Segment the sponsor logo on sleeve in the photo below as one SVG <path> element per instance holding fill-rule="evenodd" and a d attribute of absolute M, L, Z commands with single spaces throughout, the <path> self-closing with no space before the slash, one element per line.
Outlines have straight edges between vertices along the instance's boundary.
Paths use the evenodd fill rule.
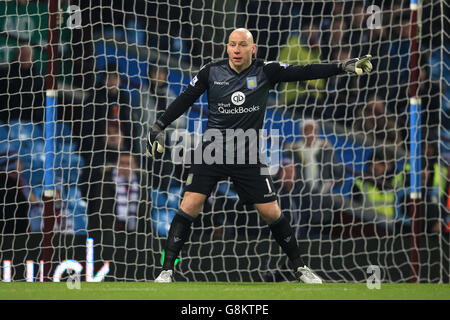
<path fill-rule="evenodd" d="M 196 86 L 194 85 L 196 84 L 198 80 L 198 79 L 196 75 L 190 82 L 191 87 L 192 86 Z"/>

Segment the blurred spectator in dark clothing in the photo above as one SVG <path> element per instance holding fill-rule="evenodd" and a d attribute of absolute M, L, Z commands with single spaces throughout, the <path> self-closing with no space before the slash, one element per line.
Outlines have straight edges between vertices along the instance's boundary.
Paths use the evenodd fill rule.
<path fill-rule="evenodd" d="M 121 150 L 127 150 L 139 156 L 139 146 L 142 139 L 138 136 L 134 135 L 131 113 L 132 109 L 130 96 L 126 91 L 121 89 L 121 78 L 115 63 L 108 64 L 103 78 L 91 92 L 92 99 L 83 109 L 81 128 L 81 137 L 80 152 L 86 162 L 86 167 L 84 168 L 81 189 L 84 195 L 90 197 L 89 183 L 95 183 L 98 179 L 102 179 L 100 170 L 110 159 L 106 158 L 113 154 L 114 150 L 106 150 L 111 147 L 107 144 L 108 137 L 108 129 L 111 132 L 115 130 L 112 126 L 117 123 L 120 129 L 123 140 L 120 147 Z"/>
<path fill-rule="evenodd" d="M 132 117 L 131 113 L 132 111 L 131 98 L 129 94 L 121 88 L 121 77 L 115 64 L 109 64 L 107 67 L 106 77 L 103 84 L 96 90 L 94 103 L 95 103 L 96 112 L 95 119 L 115 119 L 120 121 L 125 140 L 129 148 L 131 148 L 133 136 L 132 135 L 132 123 L 131 121 Z M 105 131 L 104 131 L 99 134 L 105 134 Z"/>
<path fill-rule="evenodd" d="M 394 220 L 396 212 L 395 213 L 396 203 L 394 185 L 396 181 L 394 177 L 394 160 L 388 160 L 383 151 L 376 151 L 368 161 L 366 169 L 362 177 L 357 177 L 355 180 L 352 192 L 353 200 L 361 204 L 363 208 L 375 210 L 377 214 L 383 215 Z"/>
<path fill-rule="evenodd" d="M 245 22 L 247 29 L 251 30 L 256 33 L 255 38 L 258 47 L 257 54 L 257 58 L 262 58 L 268 61 L 276 60 L 279 53 L 280 45 L 286 43 L 287 39 L 293 32 L 297 32 L 300 28 L 300 21 L 304 22 L 305 18 L 301 13 L 302 3 L 293 1 L 260 1 L 244 0 L 239 2 L 242 11 L 246 12 Z M 235 15 L 238 19 L 239 15 Z"/>
<path fill-rule="evenodd" d="M 377 96 L 372 96 L 367 103 L 356 111 L 356 119 L 354 123 L 354 130 L 356 134 L 364 135 L 364 143 L 373 143 L 374 146 L 384 146 L 387 148 L 394 149 L 399 152 L 405 152 L 405 143 L 404 141 L 398 125 L 398 116 L 387 111 L 385 105 L 384 100 Z M 393 156 L 397 158 L 397 154 Z"/>
<path fill-rule="evenodd" d="M 6 123 L 10 120 L 26 120 L 33 121 L 37 123 L 44 121 L 45 85 L 44 77 L 33 67 L 34 57 L 33 48 L 27 45 L 24 45 L 16 49 L 12 63 L 3 69 L 0 78 L 0 98 L 2 102 L 2 108 L 0 112 L 0 120 Z"/>
<path fill-rule="evenodd" d="M 441 211 L 439 208 L 445 191 L 447 175 L 447 169 L 444 163 L 438 158 L 438 148 L 437 139 L 435 140 L 424 139 L 421 144 L 422 160 L 422 198 L 424 202 L 424 213 L 425 221 L 424 228 L 425 232 L 437 232 L 437 227 L 445 216 L 445 208 Z"/>
<path fill-rule="evenodd" d="M 353 112 L 360 95 L 360 91 L 359 78 L 358 78 L 343 74 L 327 79 L 327 94 L 324 103 L 327 106 L 324 110 L 324 118 L 330 118 L 342 124 L 350 127 L 353 119 Z M 349 46 L 335 47 L 331 52 L 332 60 L 338 61 L 343 61 L 351 59 L 351 51 Z"/>
<path fill-rule="evenodd" d="M 146 195 L 145 180 L 138 169 L 136 162 L 131 154 L 122 151 L 116 164 L 103 167 L 102 170 L 103 181 L 90 185 L 95 191 L 96 196 L 92 203 L 89 210 L 91 215 L 90 223 L 91 229 L 112 230 L 124 232 L 137 232 L 138 227 L 144 226 L 138 223 L 144 222 L 141 219 L 146 216 L 144 213 L 146 209 L 145 205 Z"/>
<path fill-rule="evenodd" d="M 148 86 L 147 91 L 143 92 L 140 103 L 141 108 L 136 108 L 133 111 L 133 115 L 135 127 L 135 135 L 141 137 L 140 142 L 140 149 L 145 151 L 146 136 L 148 129 L 148 124 L 153 122 L 165 111 L 167 107 L 176 97 L 170 89 L 168 81 L 168 69 L 164 67 L 152 65 L 149 64 L 148 71 Z M 185 128 L 186 119 L 183 115 L 170 125 L 170 128 Z M 149 166 L 148 162 L 152 162 L 152 159 L 147 158 L 143 152 L 142 154 L 140 163 L 147 163 L 147 167 Z"/>
<path fill-rule="evenodd" d="M 348 26 L 346 22 L 343 18 L 338 17 L 334 17 L 331 24 L 329 29 L 323 34 L 321 41 L 321 54 L 322 60 L 327 61 L 337 61 L 338 58 L 336 52 L 337 54 L 342 46 L 348 45 L 348 33 L 346 33 Z"/>
<path fill-rule="evenodd" d="M 437 133 L 440 126 L 440 114 L 441 110 L 440 105 L 440 100 L 444 93 L 441 89 L 441 86 L 439 81 L 432 80 L 430 72 L 430 66 L 426 63 L 422 63 L 420 68 L 419 81 L 419 96 L 421 99 L 422 117 L 421 122 L 423 126 L 429 133 L 437 138 Z M 429 57 L 423 53 L 422 53 L 421 61 L 425 61 Z M 426 136 L 424 137 L 428 138 L 430 137 Z"/>
<path fill-rule="evenodd" d="M 168 76 L 168 72 L 166 68 L 158 66 L 149 65 L 147 73 L 148 75 L 148 84 L 147 91 L 142 94 L 142 108 L 138 108 L 134 113 L 135 117 L 139 121 L 142 135 L 145 136 L 147 129 L 148 123 L 153 123 L 164 111 L 171 101 L 171 97 L 169 100 Z"/>
<path fill-rule="evenodd" d="M 169 105 L 168 100 L 168 73 L 166 68 L 158 67 L 149 67 L 149 83 L 150 99 L 152 99 L 152 104 L 155 108 L 156 112 L 156 118 L 158 118 L 165 110 L 168 105 Z"/>
<path fill-rule="evenodd" d="M 1 157 L 0 180 L 0 199 L 2 199 L 0 206 L 0 230 L 2 235 L 15 234 L 23 234 L 29 232 L 29 210 L 36 210 L 41 214 L 42 205 L 33 192 L 28 182 L 23 175 L 23 165 L 15 151 L 10 151 L 8 154 Z"/>
<path fill-rule="evenodd" d="M 352 51 L 351 55 L 354 57 L 360 57 L 367 54 L 362 44 L 369 42 L 369 36 L 368 29 L 366 24 L 368 15 L 366 11 L 367 9 L 363 1 L 356 1 L 352 2 L 353 6 L 351 11 L 350 24 L 348 34 L 349 43 L 352 45 Z"/>
<path fill-rule="evenodd" d="M 149 77 L 149 99 L 148 103 L 147 108 L 151 114 L 150 118 L 148 122 L 152 123 L 154 122 L 153 117 L 156 119 L 165 111 L 168 105 L 174 100 L 175 100 L 176 96 L 169 88 L 168 77 L 168 69 L 163 67 L 157 66 L 150 66 L 148 71 Z M 184 115 L 175 121 L 169 126 L 172 128 L 185 128 L 185 123 L 186 121 Z"/>
<path fill-rule="evenodd" d="M 324 13 L 322 20 L 321 28 L 324 30 L 327 30 L 331 28 L 335 20 L 345 19 L 346 13 L 346 6 L 345 1 L 335 1 L 328 4 L 331 5 L 331 9 L 327 10 Z M 347 26 L 348 24 L 347 19 L 346 22 Z M 344 29 L 345 32 L 348 29 Z"/>
<path fill-rule="evenodd" d="M 371 29 L 369 32 L 370 39 L 366 44 L 364 51 L 372 55 L 374 71 L 358 80 L 360 83 L 360 87 L 366 88 L 370 95 L 377 95 L 383 97 L 387 96 L 390 89 L 389 84 L 390 73 L 389 66 L 390 52 L 389 54 L 390 46 L 390 42 L 387 36 L 387 29 L 382 26 L 379 28 Z"/>
<path fill-rule="evenodd" d="M 443 195 L 445 186 L 446 173 L 445 164 L 439 159 L 438 154 L 438 140 L 430 137 L 429 139 L 426 138 L 422 140 L 421 144 L 422 164 L 422 185 L 424 188 L 424 193 L 428 198 L 429 201 L 433 203 L 438 204 L 442 195 Z"/>
<path fill-rule="evenodd" d="M 122 132 L 122 125 L 120 121 L 116 119 L 107 120 L 106 134 L 100 138 L 104 141 L 99 148 L 94 151 L 93 166 L 100 166 L 117 163 L 119 154 L 121 150 L 125 150 L 127 146 L 125 142 L 124 136 Z"/>
<path fill-rule="evenodd" d="M 440 210 L 441 203 L 446 191 L 447 168 L 438 157 L 438 150 L 436 142 L 431 141 L 424 139 L 421 144 L 421 152 L 422 156 L 420 173 L 421 177 L 421 198 L 420 202 L 421 212 L 421 216 L 417 222 L 421 224 L 420 229 L 428 233 L 439 232 L 439 227 L 445 216 L 445 206 Z M 399 216 L 407 216 L 409 220 L 411 217 L 410 209 L 411 199 L 411 167 L 409 162 L 406 162 L 402 170 L 395 178 L 395 185 L 397 192 L 398 203 L 396 207 L 400 214 Z"/>
<path fill-rule="evenodd" d="M 92 153 L 96 150 L 102 150 L 104 147 L 104 137 L 106 136 L 107 120 L 119 120 L 125 142 L 125 148 L 131 151 L 132 144 L 131 101 L 130 96 L 124 91 L 120 89 L 121 82 L 120 75 L 117 71 L 115 64 L 109 64 L 105 75 L 103 79 L 92 92 L 92 101 L 84 107 L 82 118 L 81 139 L 81 146 L 80 148 L 88 166 L 92 166 L 91 161 L 93 161 Z"/>
<path fill-rule="evenodd" d="M 148 207 L 146 177 L 139 169 L 132 155 L 128 152 L 124 152 L 119 155 L 119 160 L 116 165 L 102 167 L 102 175 L 103 179 L 91 185 L 95 197 L 90 200 L 89 207 L 89 229 L 95 239 L 95 243 L 101 244 L 100 259 L 104 261 L 114 261 L 110 274 L 115 275 L 115 280 L 134 279 L 134 270 L 132 265 L 136 260 L 138 245 L 145 243 L 144 239 L 146 235 L 146 211 Z M 139 240 L 139 236 L 143 238 Z"/>
<path fill-rule="evenodd" d="M 410 31 L 411 23 L 408 15 L 398 16 L 397 17 L 391 33 L 389 59 L 387 59 L 389 71 L 389 79 L 388 83 L 390 89 L 388 93 L 388 97 L 389 105 L 387 106 L 390 111 L 402 117 L 406 117 L 406 111 L 409 101 L 409 82 L 410 74 L 409 70 L 410 58 L 411 53 L 410 52 Z"/>
<path fill-rule="evenodd" d="M 107 120 L 106 134 L 99 137 L 98 147 L 92 153 L 92 166 L 85 167 L 82 173 L 81 181 L 86 182 L 80 185 L 80 189 L 82 194 L 86 195 L 88 199 L 92 199 L 98 196 L 95 189 L 91 187 L 96 183 L 100 182 L 104 179 L 103 174 L 105 166 L 116 166 L 118 162 L 120 153 L 124 150 L 128 150 L 123 135 L 120 121 L 116 119 Z"/>
<path fill-rule="evenodd" d="M 167 78 L 168 76 L 167 69 L 162 67 L 149 65 L 148 71 L 149 79 L 149 96 L 146 107 L 148 115 L 145 119 L 146 121 L 142 124 L 143 132 L 144 137 L 147 133 L 149 123 L 153 123 L 166 109 L 168 105 L 168 87 Z M 149 160 L 146 156 L 147 166 L 150 172 L 152 173 L 150 177 L 151 181 L 150 182 L 152 188 L 160 187 L 161 181 L 164 181 L 164 176 L 171 175 L 172 165 L 169 161 L 164 161 L 164 158 L 158 159 L 153 158 Z M 141 140 L 145 143 L 145 138 Z M 141 148 L 145 148 L 143 144 Z"/>

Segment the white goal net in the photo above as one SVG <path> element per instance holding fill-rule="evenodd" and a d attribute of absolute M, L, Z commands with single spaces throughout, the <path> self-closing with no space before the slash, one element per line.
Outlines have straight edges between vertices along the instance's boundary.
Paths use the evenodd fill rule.
<path fill-rule="evenodd" d="M 294 228 L 305 262 L 327 282 L 365 282 L 373 266 L 380 268 L 382 282 L 449 282 L 450 236 L 449 196 L 450 158 L 449 112 L 450 106 L 449 4 L 445 1 L 273 1 L 234 0 L 106 1 L 65 0 L 29 1 L 0 1 L 0 267 L 2 281 L 59 281 L 76 271 L 87 281 L 151 281 L 158 275 L 162 264 L 164 242 L 183 195 L 188 169 L 185 163 L 173 162 L 172 151 L 188 140 L 195 144 L 206 126 L 208 111 L 206 94 L 166 130 L 167 146 L 164 156 L 155 160 L 145 157 L 146 131 L 206 63 L 226 57 L 227 36 L 237 27 L 250 29 L 257 45 L 256 58 L 293 64 L 336 62 L 371 54 L 374 70 L 367 76 L 340 75 L 327 79 L 277 85 L 269 96 L 264 126 L 269 136 L 275 134 L 280 147 L 270 146 L 280 160 L 271 166 L 280 206 Z M 174 269 L 176 281 L 295 281 L 286 257 L 253 207 L 242 204 L 231 181 L 221 181 L 206 202 Z M 49 8 L 56 8 L 55 24 L 50 23 Z M 57 54 L 51 54 L 50 44 L 54 43 Z M 55 100 L 49 88 L 57 91 Z M 58 37 L 49 37 L 53 29 Z"/>

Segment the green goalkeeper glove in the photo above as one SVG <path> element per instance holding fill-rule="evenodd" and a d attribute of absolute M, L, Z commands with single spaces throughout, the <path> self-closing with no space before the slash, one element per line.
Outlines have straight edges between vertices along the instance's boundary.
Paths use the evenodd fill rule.
<path fill-rule="evenodd" d="M 372 56 L 370 55 L 366 55 L 360 58 L 354 58 L 341 63 L 340 68 L 344 71 L 348 73 L 354 74 L 361 75 L 365 72 L 369 73 L 372 69 L 372 65 L 370 61 L 370 60 Z"/>
<path fill-rule="evenodd" d="M 149 158 L 155 156 L 155 150 L 159 153 L 163 153 L 164 151 L 165 139 L 165 135 L 163 130 L 157 121 L 150 129 L 147 136 L 147 141 L 146 154 Z"/>

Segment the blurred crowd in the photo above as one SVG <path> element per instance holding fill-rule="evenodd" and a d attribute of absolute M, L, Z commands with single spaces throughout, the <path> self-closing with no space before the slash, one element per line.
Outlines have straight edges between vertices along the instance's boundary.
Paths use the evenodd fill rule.
<path fill-rule="evenodd" d="M 327 79 L 280 85 L 271 104 L 286 108 L 286 119 L 301 127 L 301 133 L 293 143 L 285 144 L 279 170 L 274 175 L 282 208 L 289 213 L 300 238 L 332 236 L 332 227 L 336 220 L 336 212 L 353 212 L 362 208 L 394 221 L 395 230 L 410 231 L 410 183 L 408 115 L 411 44 L 409 3 L 401 1 L 386 2 L 379 28 L 367 29 L 366 22 L 370 15 L 365 2 L 335 1 L 318 15 L 312 13 L 301 19 L 305 9 L 288 1 L 269 7 L 256 1 L 244 1 L 240 4 L 247 13 L 275 12 L 280 19 L 274 32 L 263 33 L 254 15 L 248 18 L 249 30 L 254 31 L 258 46 L 257 57 L 294 64 L 340 61 L 368 54 L 373 56 L 374 71 L 369 75 L 360 77 L 343 75 Z M 184 167 L 170 163 L 170 157 L 154 160 L 144 157 L 146 128 L 168 105 L 176 95 L 172 89 L 169 74 L 178 72 L 170 63 L 199 68 L 198 56 L 216 58 L 223 53 L 223 42 L 215 46 L 187 35 L 190 30 L 184 25 L 180 29 L 172 28 L 167 17 L 156 24 L 143 22 L 140 16 L 122 14 L 123 22 L 93 33 L 100 37 L 108 32 L 138 45 L 147 44 L 152 52 L 160 52 L 156 60 L 150 55 L 140 75 L 143 80 L 137 87 L 133 84 L 130 76 L 117 59 L 107 59 L 103 65 L 94 63 L 94 39 L 73 43 L 73 51 L 86 58 L 74 62 L 73 86 L 82 89 L 85 99 L 76 104 L 61 98 L 58 119 L 70 126 L 70 140 L 74 146 L 72 152 L 80 155 L 76 179 L 69 183 L 63 172 L 58 178 L 62 180 L 59 196 L 63 206 L 69 207 L 65 185 L 72 184 L 86 202 L 86 228 L 91 232 L 103 232 L 102 240 L 105 246 L 113 248 L 112 232 L 121 232 L 126 235 L 147 230 L 150 203 L 156 189 L 162 192 L 182 186 Z M 434 54 L 443 44 L 436 44 L 432 33 L 428 32 L 421 42 L 419 68 L 419 94 L 422 104 L 422 200 L 424 228 L 430 232 L 448 232 L 447 215 L 449 208 L 450 156 L 446 138 L 448 113 L 445 102 L 450 95 L 448 70 L 434 70 L 449 63 L 448 57 Z M 45 104 L 45 75 L 34 69 L 36 46 L 21 43 L 10 62 L 0 67 L 0 128 L 5 131 L 2 142 L 9 140 L 10 126 L 17 121 L 31 123 L 43 131 Z M 16 149 L 3 147 L 0 189 L 4 200 L 0 228 L 4 234 L 41 229 L 39 223 L 31 225 L 25 222 L 27 217 L 37 217 L 42 210 L 42 190 L 35 187 L 44 182 L 32 180 L 32 159 L 23 155 L 21 143 Z M 324 122 L 331 119 L 359 141 L 358 147 L 369 150 L 359 171 L 345 163 L 344 155 L 336 150 Z M 207 203 L 204 212 L 220 212 L 211 222 L 214 237 L 223 237 L 227 211 L 235 211 L 240 205 L 229 186 L 224 189 L 229 199 L 218 198 Z M 66 232 L 74 232 L 73 211 L 62 212 L 56 228 Z M 187 129 L 187 123 L 183 117 L 174 127 Z M 126 34 L 127 25 L 137 30 L 133 37 Z M 342 185 L 351 180 L 351 192 L 345 192 Z M 159 17 L 154 14 L 147 19 L 151 22 Z M 36 138 L 31 131 L 29 139 Z"/>

